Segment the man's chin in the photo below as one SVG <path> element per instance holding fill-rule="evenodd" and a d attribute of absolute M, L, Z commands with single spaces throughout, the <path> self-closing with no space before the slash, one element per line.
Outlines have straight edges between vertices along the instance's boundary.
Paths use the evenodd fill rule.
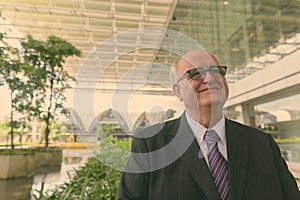
<path fill-rule="evenodd" d="M 215 99 L 206 99 L 208 100 L 199 102 L 199 108 L 201 111 L 201 108 L 211 108 L 211 109 L 223 107 L 225 101 L 223 100 L 217 99 L 213 100 Z"/>

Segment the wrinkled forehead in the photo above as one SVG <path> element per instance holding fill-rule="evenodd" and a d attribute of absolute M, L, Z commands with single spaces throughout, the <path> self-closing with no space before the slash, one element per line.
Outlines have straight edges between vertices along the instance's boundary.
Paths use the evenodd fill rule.
<path fill-rule="evenodd" d="M 177 71 L 182 74 L 187 70 L 188 70 L 194 67 L 199 67 L 208 68 L 213 65 L 220 65 L 219 61 L 217 59 L 214 55 L 207 52 L 201 51 L 191 51 L 183 56 L 178 62 L 177 65 Z"/>

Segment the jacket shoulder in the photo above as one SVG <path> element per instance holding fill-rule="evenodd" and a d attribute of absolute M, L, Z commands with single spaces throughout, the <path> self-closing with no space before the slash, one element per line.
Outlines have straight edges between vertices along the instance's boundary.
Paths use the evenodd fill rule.
<path fill-rule="evenodd" d="M 270 137 L 270 134 L 263 131 L 255 127 L 247 125 L 241 123 L 230 119 L 226 119 L 226 126 L 228 129 L 241 135 L 243 135 L 247 137 L 259 137 L 266 138 Z"/>
<path fill-rule="evenodd" d="M 180 118 L 179 118 L 148 126 L 144 128 L 133 134 L 133 145 L 145 145 L 152 151 L 156 150 L 163 147 L 167 144 L 173 139 L 172 134 L 177 132 L 176 131 L 180 123 Z"/>
<path fill-rule="evenodd" d="M 166 121 L 152 125 L 145 127 L 134 133 L 133 136 L 135 138 L 150 138 L 156 136 L 157 134 L 161 134 L 163 132 L 167 132 L 170 130 L 174 129 L 178 123 L 179 121 L 180 123 L 180 118 L 176 118 L 178 119 L 169 120 L 171 121 Z"/>

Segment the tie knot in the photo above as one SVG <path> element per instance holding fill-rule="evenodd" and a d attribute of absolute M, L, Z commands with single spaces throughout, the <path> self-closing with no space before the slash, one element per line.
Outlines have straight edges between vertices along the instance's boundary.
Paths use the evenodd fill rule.
<path fill-rule="evenodd" d="M 206 143 L 207 143 L 209 149 L 211 149 L 211 146 L 213 146 L 218 142 L 219 138 L 218 134 L 212 129 L 208 130 L 207 130 L 205 134 Z"/>

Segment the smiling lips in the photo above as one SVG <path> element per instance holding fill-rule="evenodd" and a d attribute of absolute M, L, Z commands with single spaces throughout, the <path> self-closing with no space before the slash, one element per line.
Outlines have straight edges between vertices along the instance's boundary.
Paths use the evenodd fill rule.
<path fill-rule="evenodd" d="M 199 94 L 201 92 L 208 91 L 217 90 L 219 88 L 205 88 L 201 89 L 198 89 Z"/>

